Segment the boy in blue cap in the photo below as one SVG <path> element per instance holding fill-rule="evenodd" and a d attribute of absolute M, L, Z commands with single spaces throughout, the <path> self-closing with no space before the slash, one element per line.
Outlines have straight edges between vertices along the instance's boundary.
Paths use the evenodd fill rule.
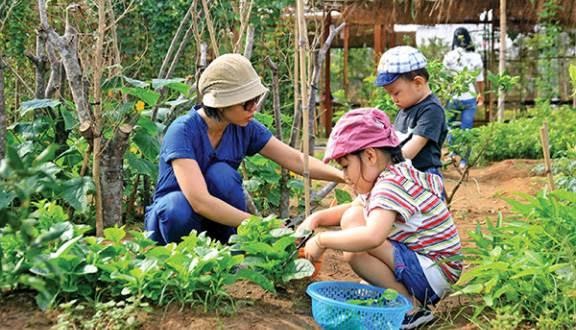
<path fill-rule="evenodd" d="M 401 109 L 395 118 L 394 125 L 397 134 L 401 142 L 402 152 L 404 157 L 411 160 L 414 167 L 421 171 L 435 174 L 442 176 L 440 169 L 442 165 L 441 158 L 441 147 L 447 135 L 448 129 L 445 116 L 445 112 L 440 102 L 432 92 L 428 84 L 429 74 L 426 69 L 427 61 L 421 52 L 411 46 L 399 46 L 386 51 L 381 57 L 377 71 L 377 78 L 375 84 L 384 88 L 392 98 L 395 104 Z"/>

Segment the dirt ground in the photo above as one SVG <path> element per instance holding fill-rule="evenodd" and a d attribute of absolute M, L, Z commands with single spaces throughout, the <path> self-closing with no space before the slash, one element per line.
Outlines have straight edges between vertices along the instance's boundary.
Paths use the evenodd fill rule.
<path fill-rule="evenodd" d="M 143 329 L 318 329 L 311 315 L 309 297 L 304 293 L 311 280 L 307 279 L 290 284 L 289 288 L 275 296 L 265 292 L 257 286 L 242 282 L 229 289 L 237 302 L 236 313 L 230 316 L 207 313 L 179 306 L 170 306 L 146 315 Z M 462 239 L 465 246 L 468 239 L 467 232 L 474 229 L 478 222 L 483 223 L 488 219 L 495 220 L 499 211 L 505 214 L 510 211 L 503 198 L 513 198 L 518 193 L 536 194 L 545 184 L 545 178 L 534 176 L 532 169 L 540 162 L 532 160 L 505 160 L 485 167 L 472 169 L 468 180 L 463 182 L 455 196 L 451 208 Z M 56 320 L 54 313 L 43 313 L 37 308 L 31 295 L 21 293 L 3 298 L 0 308 L 0 329 L 48 329 Z M 467 305 L 458 299 L 449 297 L 441 302 L 436 308 L 437 321 L 429 328 L 440 329 L 472 329 L 476 328 L 459 313 Z M 359 279 L 345 262 L 341 261 L 335 251 L 328 251 L 323 258 L 320 275 L 314 280 L 341 280 L 358 281 Z M 448 195 L 459 180 L 459 173 L 452 167 L 444 171 Z"/>

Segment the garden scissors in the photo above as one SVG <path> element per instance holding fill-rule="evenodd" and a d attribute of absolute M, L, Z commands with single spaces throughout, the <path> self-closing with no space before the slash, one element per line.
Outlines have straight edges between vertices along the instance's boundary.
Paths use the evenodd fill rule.
<path fill-rule="evenodd" d="M 300 242 L 297 244 L 295 249 L 287 258 L 282 265 L 282 267 L 286 266 L 294 257 L 298 252 L 300 248 L 302 248 L 311 237 L 313 237 L 314 233 L 313 231 L 308 232 L 305 236 L 301 238 Z"/>
<path fill-rule="evenodd" d="M 291 217 L 284 221 L 284 226 L 288 228 L 295 229 L 296 229 L 296 225 L 297 226 L 303 222 L 304 218 L 304 216 L 298 215 L 300 216 Z"/>

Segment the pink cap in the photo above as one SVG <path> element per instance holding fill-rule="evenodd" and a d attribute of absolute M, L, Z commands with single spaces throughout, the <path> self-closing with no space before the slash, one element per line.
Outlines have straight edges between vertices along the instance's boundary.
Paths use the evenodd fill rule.
<path fill-rule="evenodd" d="M 384 112 L 376 108 L 360 108 L 348 112 L 338 120 L 331 133 L 328 141 L 323 161 L 326 163 L 332 160 L 340 158 L 353 152 L 371 147 L 394 147 L 399 146 L 400 142 L 388 117 Z"/>

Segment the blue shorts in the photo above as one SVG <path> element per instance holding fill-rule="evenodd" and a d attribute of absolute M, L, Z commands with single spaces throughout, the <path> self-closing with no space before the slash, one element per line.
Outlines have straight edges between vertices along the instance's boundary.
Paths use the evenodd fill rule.
<path fill-rule="evenodd" d="M 409 249 L 405 244 L 396 241 L 390 240 L 394 248 L 394 272 L 396 280 L 402 283 L 411 294 L 419 300 L 422 305 L 435 305 L 440 299 L 429 284 L 415 252 Z"/>

